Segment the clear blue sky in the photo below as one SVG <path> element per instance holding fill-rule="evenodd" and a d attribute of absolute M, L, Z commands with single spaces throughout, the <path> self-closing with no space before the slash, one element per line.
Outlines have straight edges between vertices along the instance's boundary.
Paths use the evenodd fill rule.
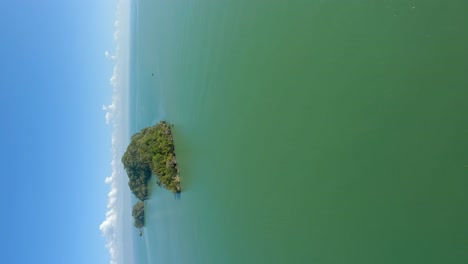
<path fill-rule="evenodd" d="M 109 263 L 109 254 L 105 247 L 105 240 L 101 235 L 99 227 L 105 216 L 109 186 L 104 183 L 105 177 L 111 175 L 111 126 L 106 124 L 102 105 L 111 103 L 112 90 L 109 81 L 115 63 L 104 56 L 106 50 L 113 51 L 116 45 L 113 37 L 117 0 L 27 0 L 22 1 L 0 1 L 0 32 L 0 77 L 1 85 L 0 102 L 1 125 L 0 134 L 1 202 L 0 233 L 1 263 L 17 263 L 74 264 Z"/>

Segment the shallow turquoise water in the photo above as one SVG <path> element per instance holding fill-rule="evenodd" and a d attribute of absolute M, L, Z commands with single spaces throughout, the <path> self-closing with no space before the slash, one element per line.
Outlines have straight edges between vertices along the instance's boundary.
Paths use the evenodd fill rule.
<path fill-rule="evenodd" d="M 131 133 L 164 119 L 175 125 L 174 134 L 184 193 L 176 200 L 172 194 L 156 188 L 147 204 L 147 225 L 142 238 L 136 241 L 137 263 L 448 263 L 468 263 L 468 219 L 468 152 L 467 123 L 468 78 L 465 73 L 468 65 L 467 3 L 463 1 L 393 1 L 386 3 L 371 1 L 139 1 L 133 50 L 131 105 Z"/>

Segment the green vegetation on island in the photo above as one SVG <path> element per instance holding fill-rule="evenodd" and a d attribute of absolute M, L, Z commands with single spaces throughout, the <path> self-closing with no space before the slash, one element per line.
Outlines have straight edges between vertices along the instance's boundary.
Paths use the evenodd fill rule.
<path fill-rule="evenodd" d="M 154 126 L 145 128 L 132 136 L 131 141 L 127 149 L 122 158 L 122 162 L 129 178 L 128 184 L 133 194 L 140 200 L 133 208 L 132 214 L 135 220 L 135 227 L 140 228 L 140 236 L 141 234 L 141 228 L 144 224 L 144 205 L 142 201 L 148 199 L 148 182 L 152 175 L 156 175 L 158 180 L 157 185 L 176 193 L 180 192 L 181 190 L 177 164 L 174 148 L 173 138 L 171 132 L 171 126 L 162 121 Z"/>

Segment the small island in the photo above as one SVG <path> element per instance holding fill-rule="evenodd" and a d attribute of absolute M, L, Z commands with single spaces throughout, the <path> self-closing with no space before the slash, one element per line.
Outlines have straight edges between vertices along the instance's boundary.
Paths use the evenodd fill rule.
<path fill-rule="evenodd" d="M 132 213 L 135 227 L 140 228 L 140 237 L 142 233 L 141 229 L 144 225 L 144 200 L 148 199 L 148 182 L 152 175 L 157 175 L 157 185 L 174 193 L 181 193 L 180 179 L 178 175 L 179 171 L 176 158 L 172 134 L 171 133 L 171 126 L 163 121 L 154 126 L 145 128 L 132 136 L 130 143 L 122 158 L 122 162 L 129 178 L 128 184 L 132 193 L 140 200 L 134 205 Z"/>
<path fill-rule="evenodd" d="M 134 206 L 132 211 L 132 215 L 134 218 L 134 226 L 139 229 L 139 235 L 142 236 L 142 228 L 144 225 L 144 204 L 142 201 L 138 201 Z"/>

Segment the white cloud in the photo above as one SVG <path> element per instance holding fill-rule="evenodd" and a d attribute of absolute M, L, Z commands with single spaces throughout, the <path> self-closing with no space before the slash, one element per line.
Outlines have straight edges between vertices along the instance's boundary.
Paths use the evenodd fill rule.
<path fill-rule="evenodd" d="M 112 60 L 116 60 L 118 58 L 114 55 L 110 55 L 109 51 L 105 51 L 105 53 L 104 53 L 106 57 L 107 58 Z"/>
<path fill-rule="evenodd" d="M 105 183 L 111 186 L 108 196 L 107 210 L 104 221 L 100 224 L 99 228 L 102 234 L 106 239 L 106 248 L 108 249 L 110 258 L 110 264 L 119 264 L 119 250 L 122 246 L 122 241 L 120 241 L 121 223 L 121 206 L 122 202 L 120 200 L 122 195 L 119 190 L 119 183 L 121 183 L 125 174 L 120 163 L 121 149 L 120 144 L 124 134 L 127 132 L 122 132 L 123 122 L 121 117 L 122 101 L 121 101 L 123 86 L 125 86 L 121 77 L 124 70 L 123 68 L 121 48 L 124 36 L 121 34 L 122 30 L 122 26 L 128 24 L 128 13 L 129 1 L 125 0 L 120 0 L 117 7 L 117 21 L 114 23 L 115 29 L 114 37 L 116 42 L 115 54 L 111 55 L 111 52 L 105 50 L 104 54 L 107 58 L 113 60 L 115 64 L 110 82 L 111 87 L 113 92 L 112 101 L 109 105 L 103 105 L 103 110 L 105 113 L 106 124 L 111 124 L 113 128 L 112 137 L 112 160 L 111 165 L 112 171 L 111 175 L 105 178 Z M 127 12 L 124 15 L 123 11 Z"/>
<path fill-rule="evenodd" d="M 111 164 L 112 170 L 112 174 L 105 178 L 105 183 L 110 185 L 110 190 L 108 194 L 108 199 L 106 217 L 99 227 L 100 230 L 107 240 L 106 247 L 109 251 L 110 257 L 110 264 L 117 264 L 118 262 L 119 251 L 118 250 L 118 225 L 119 209 L 117 205 L 119 191 L 118 188 L 118 178 L 121 174 L 120 168 L 117 166 L 118 154 L 118 146 L 119 142 L 116 138 L 117 133 L 116 130 L 117 126 L 114 122 L 114 131 L 112 137 L 112 160 Z M 106 119 L 109 121 L 107 117 L 109 113 L 108 111 L 106 114 Z M 105 106 L 104 106 L 104 108 L 110 108 Z"/>
<path fill-rule="evenodd" d="M 117 235 L 118 215 L 119 217 L 117 204 L 118 196 L 118 186 L 117 181 L 118 173 L 118 169 L 115 162 L 115 154 L 113 161 L 111 162 L 112 168 L 112 175 L 106 178 L 105 182 L 111 186 L 110 191 L 108 195 L 108 204 L 107 206 L 108 210 L 106 214 L 106 218 L 101 224 L 99 228 L 104 236 L 107 238 L 106 248 L 109 250 L 110 258 L 110 264 L 117 264 L 118 256 L 118 240 Z M 113 145 L 113 153 L 116 148 L 117 150 L 117 146 Z"/>
<path fill-rule="evenodd" d="M 111 123 L 111 119 L 115 117 L 118 113 L 119 114 L 118 110 L 118 106 L 120 102 L 120 96 L 116 95 L 114 95 L 112 99 L 112 103 L 109 105 L 103 105 L 103 110 L 107 113 L 105 114 L 106 124 L 107 124 Z M 116 85 L 117 87 L 117 82 Z"/>

